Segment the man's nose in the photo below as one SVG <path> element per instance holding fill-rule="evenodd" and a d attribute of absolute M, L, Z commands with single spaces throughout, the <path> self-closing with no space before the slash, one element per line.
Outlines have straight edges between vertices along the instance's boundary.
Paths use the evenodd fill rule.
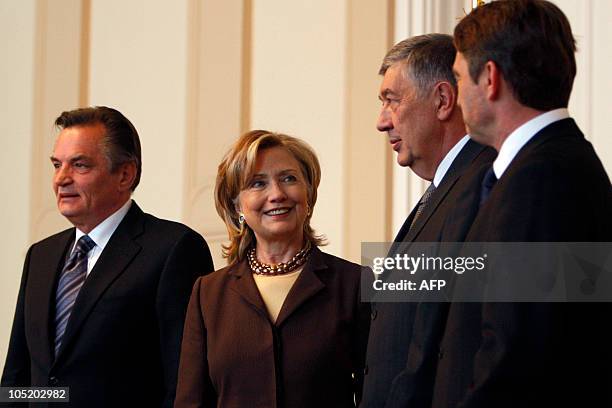
<path fill-rule="evenodd" d="M 381 110 L 377 120 L 376 126 L 378 131 L 383 132 L 390 130 L 393 128 L 390 115 L 388 109 L 384 107 Z"/>
<path fill-rule="evenodd" d="M 53 183 L 56 185 L 60 186 L 65 185 L 70 183 L 72 179 L 68 167 L 63 165 L 56 169 L 53 179 Z"/>

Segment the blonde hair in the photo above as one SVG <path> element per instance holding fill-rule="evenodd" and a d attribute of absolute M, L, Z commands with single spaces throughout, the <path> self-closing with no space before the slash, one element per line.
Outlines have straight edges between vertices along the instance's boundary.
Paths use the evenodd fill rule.
<path fill-rule="evenodd" d="M 256 241 L 253 231 L 244 223 L 239 223 L 239 215 L 236 209 L 238 195 L 246 186 L 253 174 L 257 157 L 261 150 L 276 147 L 281 147 L 288 151 L 299 163 L 307 185 L 307 203 L 310 209 L 304 223 L 304 239 L 314 246 L 326 245 L 324 237 L 317 235 L 310 225 L 310 221 L 317 198 L 317 189 L 320 182 L 321 172 L 319 162 L 315 153 L 309 145 L 303 141 L 288 135 L 261 130 L 253 130 L 242 135 L 234 144 L 226 154 L 218 167 L 215 188 L 215 206 L 218 213 L 225 223 L 227 228 L 230 242 L 227 246 L 223 245 L 223 256 L 228 259 L 228 264 L 232 265 L 244 259 L 247 251 Z"/>

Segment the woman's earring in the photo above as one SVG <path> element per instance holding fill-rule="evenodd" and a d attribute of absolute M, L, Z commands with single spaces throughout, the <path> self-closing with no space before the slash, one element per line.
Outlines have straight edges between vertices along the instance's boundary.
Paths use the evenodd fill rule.
<path fill-rule="evenodd" d="M 243 213 L 239 213 L 239 215 L 238 220 L 241 225 L 244 224 L 245 220 L 245 218 Z"/>
<path fill-rule="evenodd" d="M 307 204 L 306 208 L 306 212 L 307 216 L 310 216 L 311 214 L 311 209 L 309 204 Z"/>

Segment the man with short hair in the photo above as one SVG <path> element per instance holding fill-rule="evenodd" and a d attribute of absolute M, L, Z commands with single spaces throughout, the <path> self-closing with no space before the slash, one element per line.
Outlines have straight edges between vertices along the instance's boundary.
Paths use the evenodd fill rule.
<path fill-rule="evenodd" d="M 567 18 L 555 4 L 540 0 L 499 0 L 476 8 L 456 26 L 453 38 L 458 51 L 454 65 L 463 117 L 471 137 L 498 150 L 499 155 L 482 179 L 478 201 L 480 209 L 465 240 L 476 242 L 575 242 L 612 241 L 610 181 L 598 157 L 567 111 L 568 103 L 576 70 L 574 38 Z M 612 406 L 609 390 L 611 357 L 608 323 L 611 311 L 608 304 L 516 303 L 452 303 L 443 337 L 434 395 L 433 407 L 509 407 Z"/>
<path fill-rule="evenodd" d="M 386 55 L 379 72 L 383 77 L 379 97 L 383 105 L 377 124 L 378 131 L 387 133 L 390 145 L 397 154 L 398 165 L 410 167 L 416 175 L 432 182 L 424 196 L 408 217 L 395 238 L 395 243 L 436 242 L 443 240 L 461 241 L 471 222 L 469 213 L 461 221 L 464 225 L 463 232 L 457 227 L 452 237 L 445 234 L 446 215 L 458 198 L 462 178 L 469 172 L 489 164 L 495 156 L 494 151 L 470 140 L 466 134 L 460 111 L 456 104 L 457 91 L 452 69 L 455 52 L 451 36 L 442 34 L 430 34 L 410 38 L 395 45 Z M 448 303 L 388 303 L 372 303 L 372 317 L 366 363 L 366 372 L 362 407 L 369 407 L 426 405 L 432 397 L 433 376 L 431 372 L 435 366 L 439 336 L 445 322 Z"/>
<path fill-rule="evenodd" d="M 172 407 L 174 398 L 184 319 L 191 289 L 197 277 L 214 269 L 209 249 L 201 235 L 181 224 L 159 219 L 142 211 L 130 197 L 139 183 L 141 171 L 141 150 L 138 134 L 128 119 L 115 109 L 104 107 L 92 107 L 63 112 L 55 122 L 60 131 L 50 160 L 54 168 L 53 185 L 59 212 L 75 226 L 31 245 L 26 257 L 6 362 L 2 378 L 2 387 L 69 387 L 69 402 L 64 406 L 85 407 Z"/>

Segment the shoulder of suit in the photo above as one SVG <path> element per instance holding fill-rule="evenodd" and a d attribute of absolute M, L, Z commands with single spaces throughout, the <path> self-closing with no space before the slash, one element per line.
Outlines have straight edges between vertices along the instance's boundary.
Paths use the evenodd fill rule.
<path fill-rule="evenodd" d="M 548 138 L 541 143 L 526 147 L 525 151 L 520 151 L 506 171 L 516 176 L 532 177 L 538 175 L 542 177 L 548 177 L 550 181 L 557 180 L 564 181 L 566 177 L 573 179 L 590 179 L 596 173 L 605 173 L 601 163 L 590 143 L 583 138 L 578 138 L 570 134 L 564 134 L 557 137 Z"/>
<path fill-rule="evenodd" d="M 362 281 L 362 277 L 374 276 L 372 272 L 366 273 L 369 269 L 351 261 L 323 252 L 316 248 L 313 253 L 313 257 L 310 261 L 312 270 L 325 285 L 331 288 L 336 288 L 345 293 L 351 293 L 355 294 L 359 292 Z"/>
<path fill-rule="evenodd" d="M 357 274 L 361 273 L 363 268 L 361 265 L 325 252 L 324 252 L 317 248 L 315 254 L 319 259 L 321 261 L 327 266 L 331 269 L 333 269 L 348 273 L 353 273 Z"/>
<path fill-rule="evenodd" d="M 198 277 L 194 285 L 194 290 L 201 292 L 212 292 L 216 293 L 220 291 L 224 291 L 226 286 L 232 281 L 236 279 L 236 276 L 231 273 L 234 269 L 239 268 L 241 263 L 239 262 L 237 265 L 226 266 L 211 273 Z"/>

